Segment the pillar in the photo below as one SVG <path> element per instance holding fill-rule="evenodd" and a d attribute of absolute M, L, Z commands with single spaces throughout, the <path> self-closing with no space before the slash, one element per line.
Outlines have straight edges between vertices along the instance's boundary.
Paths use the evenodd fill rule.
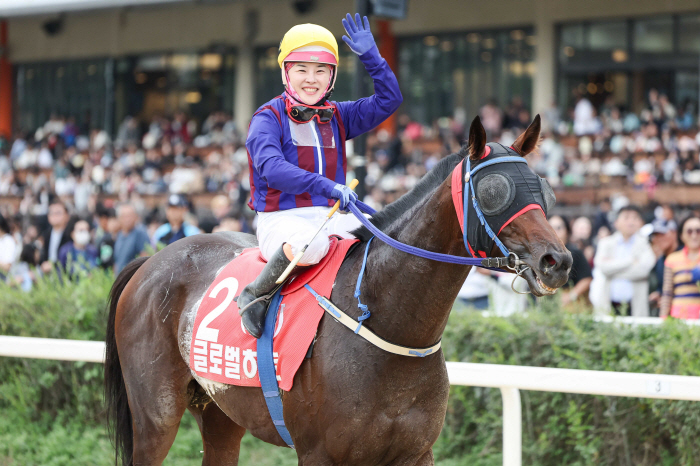
<path fill-rule="evenodd" d="M 7 46 L 8 40 L 8 30 L 7 19 L 0 21 L 0 135 L 8 139 L 12 138 L 12 119 L 13 97 L 13 85 L 12 66 L 8 58 Z"/>
<path fill-rule="evenodd" d="M 256 109 L 255 104 L 255 88 L 254 73 L 255 69 L 254 52 L 252 41 L 247 41 L 239 46 L 235 74 L 236 73 L 234 99 L 234 120 L 242 135 L 247 134 L 247 129 L 251 118 Z"/>
<path fill-rule="evenodd" d="M 556 43 L 554 21 L 544 11 L 540 11 L 536 16 L 535 23 L 536 42 L 535 61 L 535 73 L 533 77 L 533 97 L 532 110 L 533 114 L 542 112 L 546 109 L 550 107 L 555 100 L 556 92 L 556 65 L 555 61 L 556 53 Z M 541 4 L 547 2 L 537 2 Z"/>

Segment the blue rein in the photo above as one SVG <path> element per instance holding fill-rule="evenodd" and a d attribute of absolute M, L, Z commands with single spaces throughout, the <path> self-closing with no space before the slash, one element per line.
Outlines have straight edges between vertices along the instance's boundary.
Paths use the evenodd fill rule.
<path fill-rule="evenodd" d="M 518 266 L 510 260 L 514 257 L 489 226 L 478 204 L 474 191 L 473 176 L 481 169 L 499 163 L 509 162 L 520 163 L 527 163 L 523 157 L 508 156 L 498 158 L 482 163 L 470 171 L 470 159 L 466 157 L 466 172 L 468 176 L 463 182 L 468 186 L 472 196 L 472 204 L 480 222 L 488 234 L 494 241 L 505 257 L 492 257 L 486 258 L 464 257 L 434 252 L 402 243 L 390 237 L 376 227 L 364 216 L 363 212 L 371 215 L 377 212 L 361 201 L 357 201 L 347 207 L 372 234 L 397 250 L 420 257 L 441 262 L 488 268 L 501 268 Z M 468 192 L 463 188 L 463 238 L 466 250 L 469 251 L 467 236 L 468 204 Z"/>

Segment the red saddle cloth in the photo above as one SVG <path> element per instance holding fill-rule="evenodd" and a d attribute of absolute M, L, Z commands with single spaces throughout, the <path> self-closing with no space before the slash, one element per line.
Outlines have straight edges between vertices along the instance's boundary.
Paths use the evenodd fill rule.
<path fill-rule="evenodd" d="M 257 368 L 257 340 L 248 334 L 243 327 L 237 304 L 233 299 L 259 274 L 265 264 L 258 248 L 245 249 L 241 254 L 222 269 L 208 289 L 198 308 L 193 329 L 190 351 L 190 367 L 199 377 L 226 384 L 242 386 L 260 386 Z M 283 297 L 277 319 L 273 341 L 273 352 L 278 383 L 282 390 L 289 391 L 292 387 L 294 376 L 302 362 L 315 335 L 319 323 L 325 311 L 317 303 L 316 298 L 303 286 L 308 284 L 321 295 L 329 298 L 338 271 L 348 250 L 358 240 L 342 240 L 332 237 L 329 252 L 319 264 L 303 272 L 285 285 L 282 291 Z"/>

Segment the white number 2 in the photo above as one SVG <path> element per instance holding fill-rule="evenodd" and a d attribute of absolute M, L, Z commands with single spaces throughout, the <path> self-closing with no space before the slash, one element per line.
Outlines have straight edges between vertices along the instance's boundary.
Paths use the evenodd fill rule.
<path fill-rule="evenodd" d="M 211 342 L 217 342 L 219 330 L 207 327 L 211 322 L 223 313 L 230 305 L 234 298 L 238 288 L 238 280 L 232 277 L 228 277 L 223 280 L 213 289 L 209 295 L 210 298 L 216 298 L 218 294 L 222 289 L 226 288 L 227 292 L 226 296 L 222 303 L 204 317 L 197 330 L 196 339 L 201 340 L 205 340 Z"/>

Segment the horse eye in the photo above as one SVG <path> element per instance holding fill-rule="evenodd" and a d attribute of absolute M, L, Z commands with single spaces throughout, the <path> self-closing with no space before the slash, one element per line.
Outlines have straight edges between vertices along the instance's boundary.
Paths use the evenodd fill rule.
<path fill-rule="evenodd" d="M 507 174 L 501 173 L 493 173 L 486 176 L 479 181 L 476 190 L 477 199 L 484 215 L 491 216 L 499 215 L 509 208 L 513 201 L 515 196 L 515 186 L 513 181 Z"/>

